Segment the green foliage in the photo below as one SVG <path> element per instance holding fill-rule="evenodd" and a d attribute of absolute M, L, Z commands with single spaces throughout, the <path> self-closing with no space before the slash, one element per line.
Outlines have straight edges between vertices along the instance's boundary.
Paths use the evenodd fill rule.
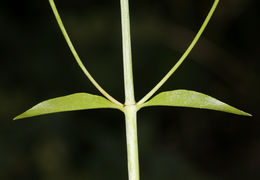
<path fill-rule="evenodd" d="M 20 119 L 34 116 L 47 114 L 68 111 L 102 108 L 115 108 L 124 111 L 125 107 L 122 103 L 119 102 L 107 93 L 94 79 L 89 73 L 81 61 L 67 33 L 53 0 L 49 0 L 50 4 L 60 28 L 76 61 L 87 77 L 93 84 L 107 99 L 100 96 L 97 96 L 85 93 L 79 93 L 43 101 L 22 114 L 13 119 Z M 187 107 L 208 109 L 227 112 L 247 116 L 251 116 L 250 114 L 242 111 L 211 97 L 204 94 L 193 91 L 183 90 L 178 90 L 160 93 L 156 96 L 147 102 L 146 102 L 167 80 L 175 71 L 180 66 L 197 42 L 212 16 L 218 4 L 218 0 L 215 1 L 200 29 L 188 48 L 180 59 L 159 83 L 142 99 L 136 104 L 139 109 L 148 106 L 172 106 Z M 124 63 L 124 69 L 128 69 L 127 73 L 124 75 L 126 80 L 125 87 L 126 92 L 130 93 L 128 89 L 133 89 L 131 55 L 131 48 L 128 40 L 123 49 L 126 50 L 130 58 L 127 63 Z M 126 24 L 126 31 L 123 27 L 123 39 L 130 39 L 128 20 L 129 22 L 129 17 L 128 12 L 124 12 L 124 7 L 122 11 L 123 15 L 122 25 Z M 129 98 L 134 100 L 134 94 L 133 91 L 131 97 L 127 96 L 126 99 Z M 127 1 L 122 1 L 124 5 L 128 5 Z"/>
<path fill-rule="evenodd" d="M 18 116 L 14 118 L 14 120 L 19 119 L 31 117 L 41 115 L 53 113 L 69 111 L 82 110 L 90 109 L 105 108 L 110 108 L 121 109 L 121 107 L 120 106 L 113 103 L 103 97 L 86 93 L 75 93 L 77 94 L 73 94 L 65 96 L 55 98 L 44 101 L 36 105 L 30 109 Z"/>
<path fill-rule="evenodd" d="M 183 90 L 178 90 L 166 92 L 162 92 L 150 100 L 149 100 L 156 92 L 172 75 L 179 67 L 186 58 L 196 44 L 205 29 L 215 10 L 219 1 L 220 0 L 215 0 L 207 16 L 195 37 L 183 55 L 159 83 L 146 95 L 137 103 L 135 103 L 132 69 L 130 26 L 128 0 L 121 0 L 121 10 L 123 49 L 123 57 L 125 88 L 125 104 L 120 103 L 105 91 L 95 80 L 90 74 L 83 64 L 69 37 L 57 10 L 53 0 L 49 0 L 52 9 L 59 26 L 70 49 L 76 61 L 86 76 L 104 97 L 83 93 L 78 93 L 41 102 L 22 114 L 13 119 L 20 119 L 34 116 L 47 114 L 68 111 L 102 108 L 113 108 L 121 110 L 125 114 L 127 143 L 129 178 L 131 180 L 139 180 L 139 174 L 138 155 L 136 115 L 137 110 L 143 107 L 150 106 L 172 106 L 208 109 L 227 112 L 247 116 L 251 116 L 251 115 L 224 103 L 207 95 L 193 91 Z"/>
<path fill-rule="evenodd" d="M 242 111 L 229 105 L 218 100 L 205 94 L 193 91 L 187 90 L 175 90 L 173 91 L 163 92 L 157 95 L 150 100 L 139 107 L 140 108 L 150 106 L 169 106 L 186 107 L 197 108 L 214 110 L 226 112 L 241 115 L 247 116 L 251 116 L 250 114 Z"/>

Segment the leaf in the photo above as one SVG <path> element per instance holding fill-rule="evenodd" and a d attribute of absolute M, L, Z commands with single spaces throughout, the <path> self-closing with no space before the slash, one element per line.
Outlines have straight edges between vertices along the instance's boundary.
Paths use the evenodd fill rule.
<path fill-rule="evenodd" d="M 107 108 L 111 108 L 120 109 L 121 111 L 121 106 L 115 104 L 111 102 L 103 97 L 86 93 L 76 93 L 69 95 L 55 98 L 44 101 L 36 105 L 30 109 L 14 118 L 14 120 L 19 119 L 30 117 L 47 114 L 61 112 L 67 111 L 82 110 L 88 109 Z"/>
<path fill-rule="evenodd" d="M 143 104 L 140 108 L 148 106 L 171 106 L 184 107 L 188 107 L 206 109 L 221 111 L 240 115 L 249 116 L 253 116 L 250 114 L 233 107 L 207 95 L 198 92 L 187 90 L 173 90 L 175 91 L 171 91 L 163 92 L 157 95 L 147 102 Z"/>

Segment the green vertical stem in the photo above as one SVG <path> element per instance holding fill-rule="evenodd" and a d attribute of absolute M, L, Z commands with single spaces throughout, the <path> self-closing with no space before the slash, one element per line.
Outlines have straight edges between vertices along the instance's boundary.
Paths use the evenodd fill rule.
<path fill-rule="evenodd" d="M 132 66 L 132 61 L 131 46 L 130 27 L 129 9 L 129 5 L 128 0 L 121 0 L 121 17 L 122 31 L 122 35 L 123 55 L 123 60 L 124 74 L 124 78 L 125 98 L 125 103 L 126 105 L 130 105 L 135 104 L 134 91 L 133 79 Z"/>
<path fill-rule="evenodd" d="M 137 119 L 136 115 L 137 111 L 136 105 L 129 105 L 125 107 L 125 111 L 126 129 L 127 149 L 128 169 L 128 174 L 129 180 L 139 180 L 139 165 L 138 150 L 138 146 L 137 127 Z"/>
<path fill-rule="evenodd" d="M 135 104 L 134 89 L 133 79 L 132 66 L 131 41 L 130 30 L 129 5 L 128 0 L 121 0 L 121 14 L 122 34 L 123 56 L 124 78 L 125 100 L 125 106 L 124 108 L 126 128 L 127 151 L 128 167 L 128 174 L 129 180 L 139 180 L 139 165 L 138 152 L 137 123 L 137 119 L 136 117 L 137 109 Z"/>

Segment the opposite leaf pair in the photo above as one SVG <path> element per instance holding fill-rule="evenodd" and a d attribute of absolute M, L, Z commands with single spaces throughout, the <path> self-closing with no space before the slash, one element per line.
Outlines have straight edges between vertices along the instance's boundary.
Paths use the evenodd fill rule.
<path fill-rule="evenodd" d="M 60 112 L 91 109 L 106 108 L 111 108 L 118 109 L 124 112 L 124 108 L 121 106 L 113 103 L 109 101 L 103 97 L 86 93 L 77 93 L 69 95 L 48 100 L 42 102 L 38 104 L 22 114 L 16 117 L 15 119 L 25 118 L 34 116 L 47 114 Z M 238 109 L 228 105 L 216 99 L 211 97 L 204 94 L 193 91 L 185 90 L 176 90 L 174 91 L 162 92 L 147 102 L 141 105 L 137 105 L 138 110 L 143 107 L 154 106 L 167 106 L 188 107 L 214 110 L 232 113 L 240 115 L 251 116 L 251 115 Z"/>
<path fill-rule="evenodd" d="M 56 98 L 44 101 L 40 103 L 28 110 L 22 114 L 14 118 L 15 120 L 24 118 L 53 113 L 69 111 L 103 108 L 111 108 L 118 109 L 124 112 L 126 106 L 119 102 L 111 96 L 97 83 L 84 66 L 77 53 L 68 35 L 62 22 L 53 0 L 49 0 L 51 6 L 57 21 L 71 51 L 80 67 L 85 74 L 93 84 L 106 98 L 99 96 L 86 93 L 78 93 Z M 207 95 L 198 92 L 186 90 L 178 90 L 163 92 L 150 99 L 154 94 L 169 78 L 173 74 L 186 58 L 190 52 L 197 42 L 209 21 L 218 3 L 218 0 L 215 0 L 213 5 L 201 27 L 199 31 L 192 42 L 183 55 L 179 60 L 159 83 L 145 96 L 138 103 L 134 104 L 138 110 L 144 107 L 151 106 L 167 106 L 188 107 L 214 110 L 226 112 L 241 115 L 247 116 L 251 116 L 250 114 L 242 111 L 220 101 Z M 151 99 L 148 101 L 146 100 Z"/>

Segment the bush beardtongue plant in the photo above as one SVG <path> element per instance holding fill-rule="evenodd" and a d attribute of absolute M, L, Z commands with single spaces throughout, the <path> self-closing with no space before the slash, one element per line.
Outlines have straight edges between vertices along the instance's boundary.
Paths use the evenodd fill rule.
<path fill-rule="evenodd" d="M 222 111 L 239 115 L 247 116 L 251 116 L 250 114 L 233 107 L 207 95 L 198 92 L 187 90 L 176 90 L 159 93 L 155 97 L 151 98 L 156 92 L 168 79 L 177 69 L 182 63 L 188 55 L 197 42 L 212 16 L 212 15 L 216 8 L 219 1 L 215 0 L 206 18 L 194 39 L 181 57 L 160 82 L 146 95 L 138 102 L 135 101 L 134 92 L 134 87 L 132 71 L 131 45 L 130 34 L 130 25 L 128 0 L 121 0 L 121 14 L 122 34 L 124 79 L 125 99 L 125 103 L 123 104 L 118 101 L 108 94 L 93 78 L 83 64 L 78 55 L 64 27 L 53 0 L 49 0 L 50 4 L 59 26 L 72 53 L 79 66 L 87 77 L 100 92 L 105 97 L 84 93 L 77 93 L 44 101 L 36 105 L 30 109 L 14 118 L 14 120 L 19 119 L 41 115 L 60 112 L 79 110 L 105 108 L 112 108 L 120 110 L 125 114 L 126 134 L 127 144 L 128 174 L 129 180 L 139 180 L 139 167 L 138 152 L 137 129 L 137 120 L 136 115 L 138 110 L 145 107 L 152 106 L 164 106 L 187 107 L 207 109 Z"/>

